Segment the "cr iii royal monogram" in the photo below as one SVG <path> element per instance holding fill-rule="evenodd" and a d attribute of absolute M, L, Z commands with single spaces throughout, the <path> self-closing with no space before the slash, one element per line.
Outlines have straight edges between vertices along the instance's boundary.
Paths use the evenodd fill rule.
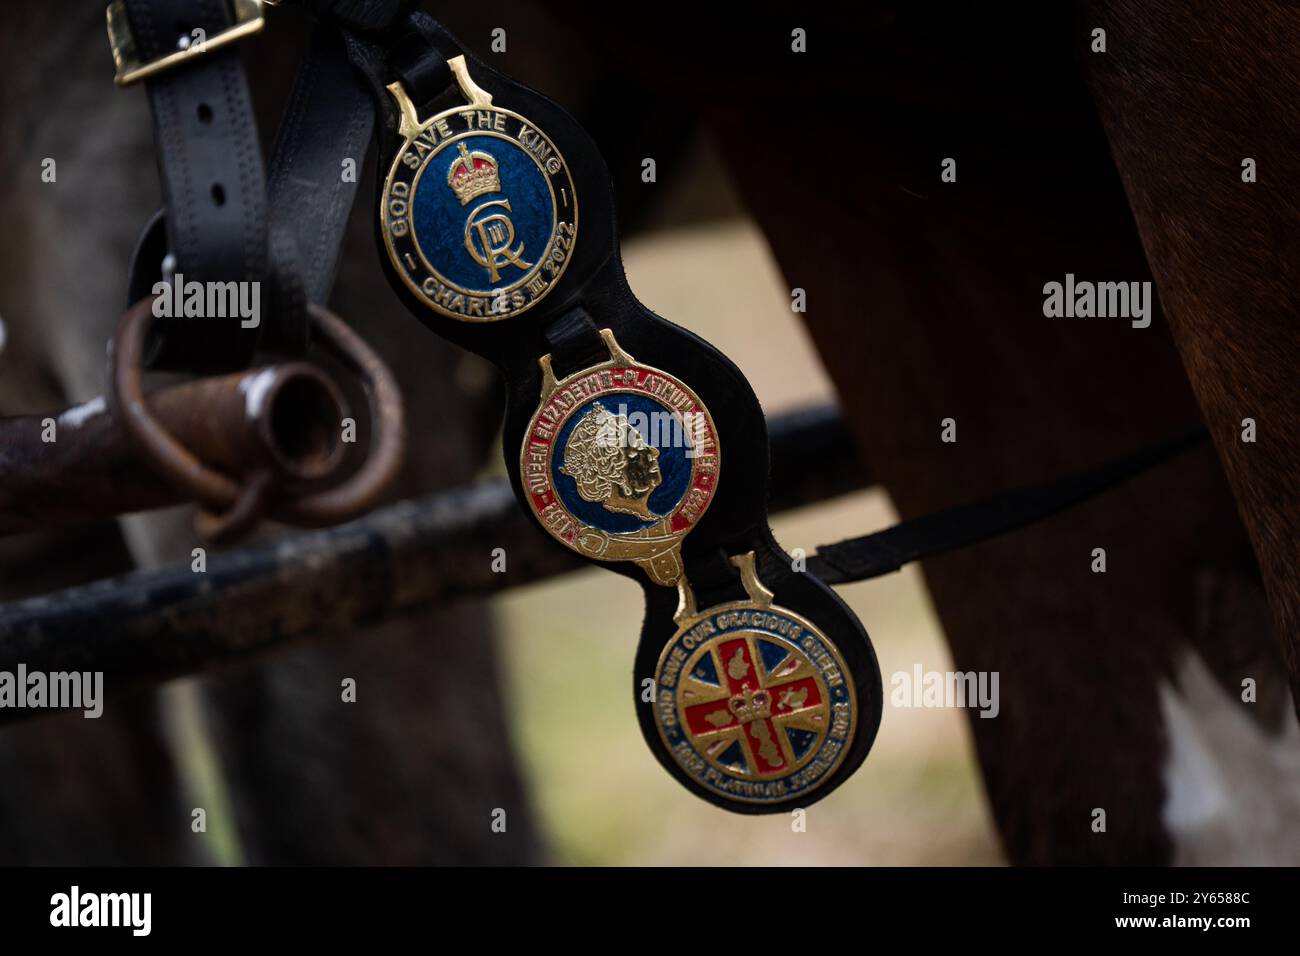
<path fill-rule="evenodd" d="M 516 316 L 540 302 L 558 282 L 570 260 L 578 225 L 577 199 L 568 166 L 551 140 L 522 115 L 493 106 L 491 95 L 474 84 L 462 56 L 448 61 L 467 103 L 421 121 L 400 82 L 387 87 L 401 109 L 400 132 L 404 140 L 389 170 L 382 197 L 381 226 L 387 251 L 404 283 L 421 301 L 439 313 L 461 321 L 488 322 Z"/>

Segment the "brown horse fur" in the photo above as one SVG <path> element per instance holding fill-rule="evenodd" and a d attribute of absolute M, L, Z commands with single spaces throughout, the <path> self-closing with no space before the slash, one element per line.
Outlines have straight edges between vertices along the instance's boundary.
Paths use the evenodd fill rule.
<path fill-rule="evenodd" d="M 1253 544 L 1296 703 L 1300 709 L 1300 370 L 1300 106 L 1300 7 L 1270 0 L 1244 8 L 1208 0 L 1123 0 L 1089 4 L 1087 23 L 1109 29 L 1111 48 L 1106 56 L 1081 55 L 1180 354 Z M 1259 434 L 1254 444 L 1242 441 L 1244 418 L 1254 419 Z M 1243 182 L 1243 160 L 1255 160 L 1257 181 Z"/>

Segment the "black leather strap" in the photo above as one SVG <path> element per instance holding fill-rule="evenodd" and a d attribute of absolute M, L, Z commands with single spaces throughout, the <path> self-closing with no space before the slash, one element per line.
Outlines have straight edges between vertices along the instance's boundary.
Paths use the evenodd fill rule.
<path fill-rule="evenodd" d="M 420 106 L 426 105 L 441 95 L 450 85 L 453 79 L 451 71 L 441 52 L 413 25 L 409 25 L 395 48 L 391 63 L 394 77 L 401 82 L 413 102 Z"/>
<path fill-rule="evenodd" d="M 272 230 L 292 237 L 306 297 L 311 301 L 326 305 L 337 269 L 338 255 L 374 129 L 374 108 L 369 93 L 353 69 L 341 36 L 334 27 L 323 23 L 314 30 L 309 49 L 298 73 L 273 147 L 269 186 Z M 345 160 L 353 161 L 353 169 L 345 171 Z"/>
<path fill-rule="evenodd" d="M 418 0 L 304 0 L 304 7 L 320 19 L 332 21 L 343 28 L 367 32 L 376 32 L 386 29 L 400 17 L 418 5 Z"/>
<path fill-rule="evenodd" d="M 375 104 L 363 78 L 381 62 L 387 66 L 387 52 L 395 26 L 417 5 L 416 0 L 309 0 L 303 5 L 320 20 L 296 79 L 273 149 L 269 187 L 272 230 L 292 236 L 307 299 L 325 304 L 337 271 L 338 255 L 375 125 Z M 414 46 L 405 57 L 410 76 L 402 79 L 428 90 L 441 81 L 440 91 L 450 80 L 450 72 L 438 53 L 420 55 Z M 362 59 L 360 74 L 351 51 L 362 45 L 374 55 Z M 350 159 L 355 166 L 344 175 L 344 163 Z M 387 76 L 375 75 L 374 82 L 387 83 Z M 421 42 L 417 50 L 428 50 L 428 43 Z"/>
<path fill-rule="evenodd" d="M 583 307 L 577 305 L 547 325 L 543 333 L 551 354 L 552 370 L 557 378 L 562 378 L 579 370 L 608 360 L 609 354 L 595 321 Z"/>
<path fill-rule="evenodd" d="M 687 559 L 687 574 L 698 608 L 709 607 L 746 599 L 747 595 L 742 584 L 739 572 L 725 549 L 719 547 L 706 554 L 693 556 Z"/>
<path fill-rule="evenodd" d="M 305 5 L 320 18 L 285 111 L 273 151 L 269 186 L 272 230 L 292 236 L 307 299 L 325 304 L 337 271 L 338 255 L 375 125 L 375 103 L 388 99 L 380 88 L 396 77 L 418 102 L 437 97 L 452 81 L 445 59 L 407 19 L 416 0 L 316 0 Z M 355 163 L 350 175 L 344 176 L 345 160 Z"/>
<path fill-rule="evenodd" d="M 829 584 L 840 584 L 869 579 L 898 570 L 906 564 L 973 544 L 1028 526 L 1091 498 L 1209 439 L 1205 428 L 1199 428 L 1146 447 L 1133 454 L 1057 480 L 1016 489 L 976 503 L 945 510 L 897 524 L 883 531 L 823 546 L 807 561 L 807 571 Z"/>
<path fill-rule="evenodd" d="M 400 4 L 396 16 L 377 27 L 362 28 L 353 24 L 350 28 L 347 18 L 339 20 L 350 58 L 369 86 L 374 106 L 384 118 L 380 155 L 386 155 L 393 148 L 397 125 L 395 104 L 385 88 L 389 83 L 400 80 L 417 108 L 423 108 L 443 94 L 452 84 L 452 74 L 436 42 L 435 23 L 430 17 L 414 9 L 415 3 Z M 381 19 L 379 13 L 361 19 L 373 23 Z M 388 8 L 391 4 L 376 0 L 376 7 Z"/>
<path fill-rule="evenodd" d="M 263 166 L 247 83 L 237 49 L 232 47 L 201 56 L 147 80 L 166 210 L 167 245 L 186 281 L 265 281 L 268 276 L 268 239 Z M 180 366 L 203 371 L 243 367 L 263 337 L 263 326 L 244 328 L 238 315 L 230 318 L 176 319 L 166 325 L 161 347 L 153 359 L 156 366 Z M 140 60 L 148 62 L 162 57 L 191 42 L 195 28 L 212 37 L 229 27 L 233 19 L 226 0 L 126 0 L 126 10 Z M 141 263 L 146 274 L 161 264 Z M 264 313 L 269 299 L 263 296 Z"/>

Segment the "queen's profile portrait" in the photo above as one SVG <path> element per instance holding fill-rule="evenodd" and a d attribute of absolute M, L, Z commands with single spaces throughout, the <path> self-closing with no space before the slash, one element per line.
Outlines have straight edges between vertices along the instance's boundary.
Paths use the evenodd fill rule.
<path fill-rule="evenodd" d="M 650 510 L 647 503 L 649 497 L 663 481 L 658 462 L 659 450 L 648 444 L 640 433 L 630 425 L 626 416 L 610 412 L 597 402 L 582 417 L 570 433 L 564 449 L 564 460 L 560 472 L 574 480 L 579 494 L 584 501 L 601 504 L 609 512 L 632 515 L 648 521 L 656 521 L 661 517 Z"/>

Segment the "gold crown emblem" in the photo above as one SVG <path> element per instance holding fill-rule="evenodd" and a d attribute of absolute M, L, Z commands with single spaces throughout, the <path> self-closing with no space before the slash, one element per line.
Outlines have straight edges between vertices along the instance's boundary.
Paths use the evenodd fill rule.
<path fill-rule="evenodd" d="M 478 195 L 501 190 L 498 162 L 488 153 L 479 151 L 470 153 L 462 142 L 458 143 L 459 155 L 449 168 L 447 181 L 463 206 Z"/>
<path fill-rule="evenodd" d="M 740 695 L 733 696 L 728 703 L 729 709 L 740 723 L 769 718 L 771 709 L 771 696 L 765 689 L 754 692 L 746 685 Z"/>

